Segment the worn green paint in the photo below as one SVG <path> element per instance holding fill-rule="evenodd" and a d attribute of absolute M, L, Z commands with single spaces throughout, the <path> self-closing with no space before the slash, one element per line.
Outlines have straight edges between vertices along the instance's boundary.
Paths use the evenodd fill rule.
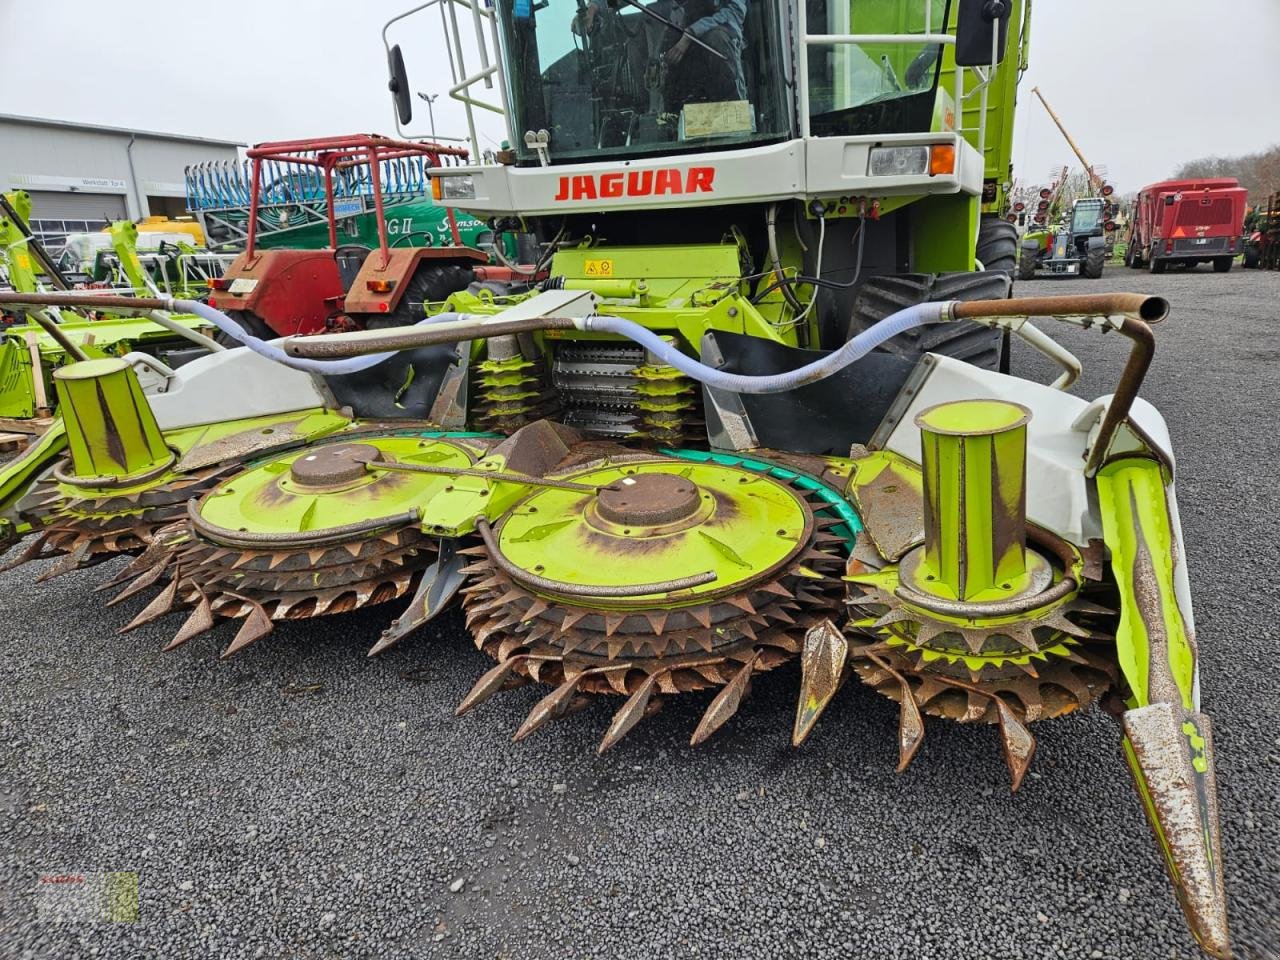
<path fill-rule="evenodd" d="M 1191 628 L 1176 596 L 1174 564 L 1177 551 L 1162 467 L 1157 461 L 1139 457 L 1124 457 L 1104 466 L 1095 477 L 1105 541 L 1110 553 L 1112 570 L 1120 596 L 1120 618 L 1116 638 L 1118 661 L 1131 692 L 1130 707 L 1177 699 L 1185 709 L 1193 710 L 1196 663 Z"/>
<path fill-rule="evenodd" d="M 862 529 L 862 523 L 855 509 L 839 491 L 820 481 L 765 460 L 726 453 L 678 449 L 662 449 L 662 454 L 698 462 L 709 462 L 761 472 L 815 495 L 823 500 L 832 514 L 839 517 L 843 522 L 832 528 L 832 532 L 844 537 L 851 543 Z M 830 458 L 830 462 L 838 469 L 843 466 L 847 472 L 849 461 L 838 458 Z"/>
<path fill-rule="evenodd" d="M 110 358 L 77 362 L 58 369 L 54 375 L 74 471 L 78 476 L 123 478 L 153 471 L 173 460 L 174 454 L 167 446 L 132 368 L 123 360 Z"/>
<path fill-rule="evenodd" d="M 608 521 L 594 513 L 592 493 L 551 488 L 538 489 L 512 509 L 500 532 L 501 551 L 519 567 L 558 581 L 607 586 L 663 581 L 715 570 L 718 579 L 684 591 L 691 601 L 735 591 L 783 562 L 805 544 L 807 515 L 801 497 L 783 484 L 770 481 L 763 473 L 719 464 L 666 460 L 644 464 L 624 463 L 575 474 L 573 481 L 599 486 L 623 483 L 636 473 L 676 475 L 687 479 L 699 489 L 701 501 L 695 522 L 675 524 L 678 529 L 631 527 Z M 575 523 L 563 525 L 555 522 L 569 515 Z"/>
<path fill-rule="evenodd" d="M 916 588 L 950 599 L 977 602 L 993 601 L 1023 590 L 1029 582 L 1025 548 L 1025 471 L 1027 410 L 1019 405 L 997 400 L 952 401 L 926 410 L 915 419 L 921 431 L 925 508 L 925 554 Z"/>
<path fill-rule="evenodd" d="M 436 474 L 383 471 L 372 465 L 361 478 L 324 490 L 298 484 L 289 471 L 294 462 L 314 454 L 314 448 L 309 447 L 263 460 L 215 488 L 200 505 L 201 518 L 227 530 L 292 533 L 320 530 L 418 509 L 452 481 L 452 477 Z M 470 467 L 473 458 L 459 445 L 412 437 L 383 437 L 375 438 L 352 438 L 352 442 L 372 444 L 382 451 L 385 460 L 406 464 L 461 468 Z"/>

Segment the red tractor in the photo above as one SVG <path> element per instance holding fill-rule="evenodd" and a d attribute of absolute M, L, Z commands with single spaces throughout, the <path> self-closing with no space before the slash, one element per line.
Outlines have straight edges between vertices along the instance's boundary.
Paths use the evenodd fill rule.
<path fill-rule="evenodd" d="M 208 303 L 236 318 L 247 331 L 263 339 L 307 333 L 412 324 L 424 316 L 422 303 L 441 300 L 473 283 L 479 266 L 482 278 L 493 279 L 502 268 L 486 267 L 488 255 L 461 244 L 452 209 L 447 212 L 455 245 L 442 247 L 396 246 L 389 243 L 383 200 L 384 176 L 393 175 L 398 163 L 423 158 L 431 167 L 468 156 L 466 149 L 362 135 L 263 143 L 247 151 L 253 166 L 247 247 L 213 285 Z M 296 165 L 318 168 L 323 178 L 323 195 L 311 199 L 325 203 L 328 221 L 328 247 L 321 249 L 258 249 L 255 245 L 264 177 L 298 169 Z M 335 179 L 348 197 L 353 182 L 372 200 L 377 220 L 378 249 L 339 243 Z"/>

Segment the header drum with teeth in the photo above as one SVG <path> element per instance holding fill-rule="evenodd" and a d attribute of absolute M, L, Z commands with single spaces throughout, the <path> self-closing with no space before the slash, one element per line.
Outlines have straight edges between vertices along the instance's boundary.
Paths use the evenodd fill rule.
<path fill-rule="evenodd" d="M 267 459 L 223 481 L 189 507 L 186 522 L 168 533 L 166 552 L 155 560 L 167 567 L 172 583 L 126 629 L 136 627 L 166 613 L 179 601 L 195 609 L 169 646 L 178 646 L 212 626 L 217 618 L 243 618 L 242 628 L 223 655 L 234 653 L 270 633 L 273 621 L 340 613 L 394 599 L 406 593 L 419 573 L 429 564 L 436 547 L 418 526 L 422 506 L 451 483 L 447 470 L 470 468 L 483 451 L 483 442 L 411 435 L 376 437 L 320 444 Z M 398 466 L 443 468 L 441 473 L 396 470 Z"/>
<path fill-rule="evenodd" d="M 733 713 L 752 674 L 771 669 L 798 652 L 800 638 L 814 614 L 830 608 L 839 589 L 843 539 L 825 530 L 840 521 L 818 516 L 802 490 L 768 473 L 714 463 L 694 463 L 670 457 L 635 458 L 599 461 L 558 478 L 597 489 L 545 488 L 526 496 L 496 527 L 481 526 L 485 546 L 471 551 L 480 558 L 468 570 L 477 580 L 463 591 L 467 622 L 479 647 L 499 661 L 460 705 L 463 712 L 510 682 L 525 676 L 557 687 L 518 731 L 520 737 L 568 709 L 581 694 L 623 694 L 629 698 L 602 745 L 611 746 L 664 695 L 721 687 L 693 741 L 705 739 Z"/>

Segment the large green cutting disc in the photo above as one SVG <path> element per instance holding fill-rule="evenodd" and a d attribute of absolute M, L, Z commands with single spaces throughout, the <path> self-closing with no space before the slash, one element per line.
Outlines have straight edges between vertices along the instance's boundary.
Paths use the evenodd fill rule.
<path fill-rule="evenodd" d="M 540 578 L 578 586 L 602 587 L 669 582 L 714 573 L 714 578 L 682 590 L 674 605 L 702 602 L 737 591 L 771 574 L 807 546 L 813 518 L 800 492 L 752 471 L 665 459 L 653 462 L 620 464 L 573 475 L 573 482 L 600 487 L 598 495 L 554 488 L 538 490 L 520 503 L 498 528 L 498 545 L 507 562 Z M 605 606 L 640 608 L 653 606 L 655 594 L 629 598 L 605 598 Z"/>
<path fill-rule="evenodd" d="M 467 468 L 474 462 L 474 455 L 465 445 L 442 439 L 421 439 L 410 437 L 381 437 L 322 444 L 267 460 L 219 484 L 202 499 L 193 518 L 200 533 L 215 542 L 244 543 L 246 536 L 263 535 L 272 543 L 314 543 L 356 527 L 373 528 L 381 521 L 391 524 L 400 523 L 451 482 L 447 475 L 394 470 L 396 464 Z"/>

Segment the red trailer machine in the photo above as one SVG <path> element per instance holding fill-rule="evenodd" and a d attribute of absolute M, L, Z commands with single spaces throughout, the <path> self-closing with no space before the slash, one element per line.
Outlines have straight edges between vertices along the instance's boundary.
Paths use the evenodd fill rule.
<path fill-rule="evenodd" d="M 433 167 L 467 158 L 466 150 L 434 144 L 394 140 L 370 134 L 259 144 L 247 152 L 253 164 L 247 246 L 216 283 L 208 302 L 235 318 L 254 335 L 265 338 L 373 325 L 407 325 L 423 317 L 422 302 L 440 300 L 473 282 L 475 268 L 488 264 L 486 253 L 460 244 L 456 223 L 453 228 L 454 246 L 429 248 L 389 245 L 381 182 L 399 160 L 424 156 Z M 267 169 L 313 166 L 322 173 L 323 195 L 317 198 L 328 206 L 329 246 L 321 250 L 259 249 L 256 244 L 260 195 Z M 377 219 L 378 249 L 338 244 L 334 181 L 337 175 L 367 177 Z"/>
<path fill-rule="evenodd" d="M 1215 272 L 1229 272 L 1235 255 L 1241 250 L 1243 223 L 1247 193 L 1234 178 L 1164 180 L 1145 187 L 1139 193 L 1131 219 L 1125 258 L 1126 265 L 1133 268 L 1147 266 L 1152 273 L 1162 273 L 1170 265 L 1193 267 L 1202 262 L 1212 262 Z"/>

